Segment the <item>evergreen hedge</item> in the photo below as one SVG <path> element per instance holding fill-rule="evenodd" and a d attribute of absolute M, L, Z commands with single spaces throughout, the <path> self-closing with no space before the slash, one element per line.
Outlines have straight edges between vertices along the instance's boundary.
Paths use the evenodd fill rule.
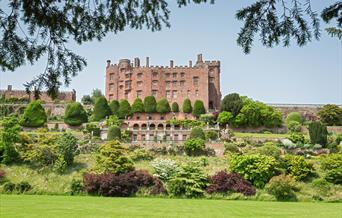
<path fill-rule="evenodd" d="M 170 106 L 167 100 L 168 99 L 163 98 L 159 100 L 157 104 L 157 107 L 156 108 L 158 113 L 164 114 L 170 112 L 171 110 Z"/>
<path fill-rule="evenodd" d="M 192 108 L 190 99 L 186 98 L 183 103 L 183 107 L 182 108 L 184 113 L 190 113 L 192 112 Z"/>
<path fill-rule="evenodd" d="M 146 96 L 144 100 L 144 111 L 147 113 L 155 113 L 156 111 L 156 107 L 157 105 L 156 100 L 154 96 Z"/>
<path fill-rule="evenodd" d="M 108 105 L 108 103 L 105 97 L 103 96 L 99 96 L 101 97 L 97 97 L 96 100 L 93 111 L 93 121 L 99 121 L 105 118 L 110 115 L 112 114 L 111 110 Z"/>
<path fill-rule="evenodd" d="M 136 98 L 132 105 L 132 113 L 143 113 L 144 111 L 144 105 L 143 101 L 139 98 Z"/>

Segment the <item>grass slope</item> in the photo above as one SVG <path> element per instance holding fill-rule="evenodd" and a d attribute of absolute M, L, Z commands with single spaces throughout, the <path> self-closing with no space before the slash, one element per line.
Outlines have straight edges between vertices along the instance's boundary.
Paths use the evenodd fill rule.
<path fill-rule="evenodd" d="M 281 218 L 292 217 L 290 218 L 299 217 L 303 218 L 308 217 L 312 218 L 319 217 L 340 218 L 342 213 L 342 203 L 306 203 L 270 202 L 248 201 L 207 200 L 181 199 L 140 198 L 112 198 L 81 196 L 76 196 L 72 197 L 68 196 L 24 195 L 0 195 L 0 217 L 4 218 L 15 217 L 47 217 L 51 218 L 72 217 L 90 217 L 94 218 L 115 217 L 193 217 L 197 218 L 202 217 L 276 217 Z"/>

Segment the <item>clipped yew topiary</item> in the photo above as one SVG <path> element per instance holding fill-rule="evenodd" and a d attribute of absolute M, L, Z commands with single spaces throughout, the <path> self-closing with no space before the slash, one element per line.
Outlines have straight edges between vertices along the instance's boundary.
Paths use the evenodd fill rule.
<path fill-rule="evenodd" d="M 113 115 L 118 115 L 119 107 L 120 106 L 118 101 L 116 100 L 112 100 L 109 105 L 110 108 Z"/>
<path fill-rule="evenodd" d="M 204 101 L 198 100 L 196 100 L 194 104 L 194 106 L 192 112 L 193 115 L 198 118 L 201 115 L 206 113 L 205 108 L 203 102 Z"/>
<path fill-rule="evenodd" d="M 64 120 L 65 123 L 71 126 L 78 126 L 88 121 L 87 113 L 86 112 L 81 104 L 77 102 L 73 102 L 68 104 L 65 111 Z"/>
<path fill-rule="evenodd" d="M 107 140 L 111 140 L 115 139 L 120 140 L 121 138 L 121 129 L 117 126 L 113 126 L 109 127 L 108 131 Z"/>
<path fill-rule="evenodd" d="M 186 98 L 183 103 L 183 107 L 182 108 L 184 113 L 190 113 L 192 112 L 192 108 L 190 99 Z"/>
<path fill-rule="evenodd" d="M 156 111 L 156 109 L 157 105 L 156 100 L 154 96 L 146 96 L 144 100 L 144 111 L 147 113 L 155 113 Z"/>
<path fill-rule="evenodd" d="M 122 119 L 126 118 L 126 117 L 131 115 L 131 111 L 132 111 L 131 107 L 129 103 L 126 99 L 120 101 L 120 105 L 118 113 L 118 117 Z"/>
<path fill-rule="evenodd" d="M 29 104 L 24 111 L 24 113 L 19 121 L 21 126 L 30 127 L 40 127 L 44 125 L 47 121 L 47 116 L 44 109 L 41 104 L 41 101 L 39 100 L 35 100 L 30 103 Z"/>
<path fill-rule="evenodd" d="M 170 106 L 167 100 L 168 99 L 163 98 L 159 100 L 157 104 L 157 107 L 156 108 L 158 113 L 164 114 L 170 112 L 171 110 Z"/>
<path fill-rule="evenodd" d="M 176 113 L 179 112 L 179 106 L 177 102 L 173 102 L 171 107 L 172 111 L 172 112 Z"/>
<path fill-rule="evenodd" d="M 144 111 L 144 106 L 143 102 L 140 98 L 136 98 L 132 105 L 132 113 L 143 113 Z"/>
<path fill-rule="evenodd" d="M 95 121 L 99 121 L 105 118 L 110 115 L 112 114 L 111 110 L 108 105 L 108 103 L 105 97 L 103 96 L 99 96 L 101 97 L 97 97 L 96 100 L 93 111 L 93 120 Z"/>

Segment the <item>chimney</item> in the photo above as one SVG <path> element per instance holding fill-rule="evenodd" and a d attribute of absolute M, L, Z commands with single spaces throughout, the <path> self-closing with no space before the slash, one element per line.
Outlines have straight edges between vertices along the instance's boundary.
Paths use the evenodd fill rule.
<path fill-rule="evenodd" d="M 197 57 L 197 63 L 203 63 L 202 56 L 202 54 L 198 54 Z"/>
<path fill-rule="evenodd" d="M 149 67 L 149 57 L 146 57 L 146 67 Z"/>
<path fill-rule="evenodd" d="M 140 59 L 136 57 L 134 60 L 134 67 L 140 67 Z"/>
<path fill-rule="evenodd" d="M 192 61 L 190 59 L 189 64 L 190 69 L 192 66 Z"/>
<path fill-rule="evenodd" d="M 107 60 L 107 67 L 109 67 L 111 63 L 111 60 Z"/>
<path fill-rule="evenodd" d="M 172 60 L 170 60 L 170 68 L 173 68 L 174 66 L 174 61 Z"/>
<path fill-rule="evenodd" d="M 12 85 L 8 85 L 8 86 L 7 90 L 10 91 L 12 91 Z"/>

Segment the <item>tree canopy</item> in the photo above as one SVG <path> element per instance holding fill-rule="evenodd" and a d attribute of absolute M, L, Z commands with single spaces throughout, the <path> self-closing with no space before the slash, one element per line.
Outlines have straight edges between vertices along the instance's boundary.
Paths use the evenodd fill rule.
<path fill-rule="evenodd" d="M 38 94 L 40 89 L 46 88 L 49 95 L 53 98 L 57 96 L 59 87 L 64 84 L 69 85 L 72 77 L 76 76 L 87 64 L 86 60 L 67 47 L 69 42 L 73 41 L 80 44 L 96 39 L 101 40 L 109 33 L 119 33 L 127 28 L 136 29 L 146 28 L 152 31 L 160 31 L 164 26 L 171 27 L 169 20 L 171 12 L 168 0 L 148 1 L 133 0 L 121 1 L 112 1 L 68 0 L 64 1 L 56 0 L 38 0 L 34 1 L 24 0 L 6 1 L 2 2 L 0 13 L 0 66 L 3 71 L 8 70 L 12 71 L 28 63 L 33 64 L 42 58 L 46 58 L 46 66 L 43 72 L 31 81 L 25 84 L 27 91 L 34 91 Z M 311 0 L 258 0 L 237 11 L 236 18 L 244 23 L 239 33 L 237 41 L 245 53 L 249 53 L 257 35 L 264 46 L 271 47 L 281 43 L 285 46 L 289 46 L 292 39 L 301 47 L 314 39 L 319 39 L 321 35 L 319 13 L 312 8 Z M 326 29 L 331 36 L 342 38 L 342 2 L 338 1 L 324 8 L 321 13 L 322 20 L 326 23 L 330 23 L 336 21 L 336 25 Z M 204 3 L 215 3 L 215 0 L 176 0 L 178 7 L 186 6 L 191 3 L 199 4 Z"/>

